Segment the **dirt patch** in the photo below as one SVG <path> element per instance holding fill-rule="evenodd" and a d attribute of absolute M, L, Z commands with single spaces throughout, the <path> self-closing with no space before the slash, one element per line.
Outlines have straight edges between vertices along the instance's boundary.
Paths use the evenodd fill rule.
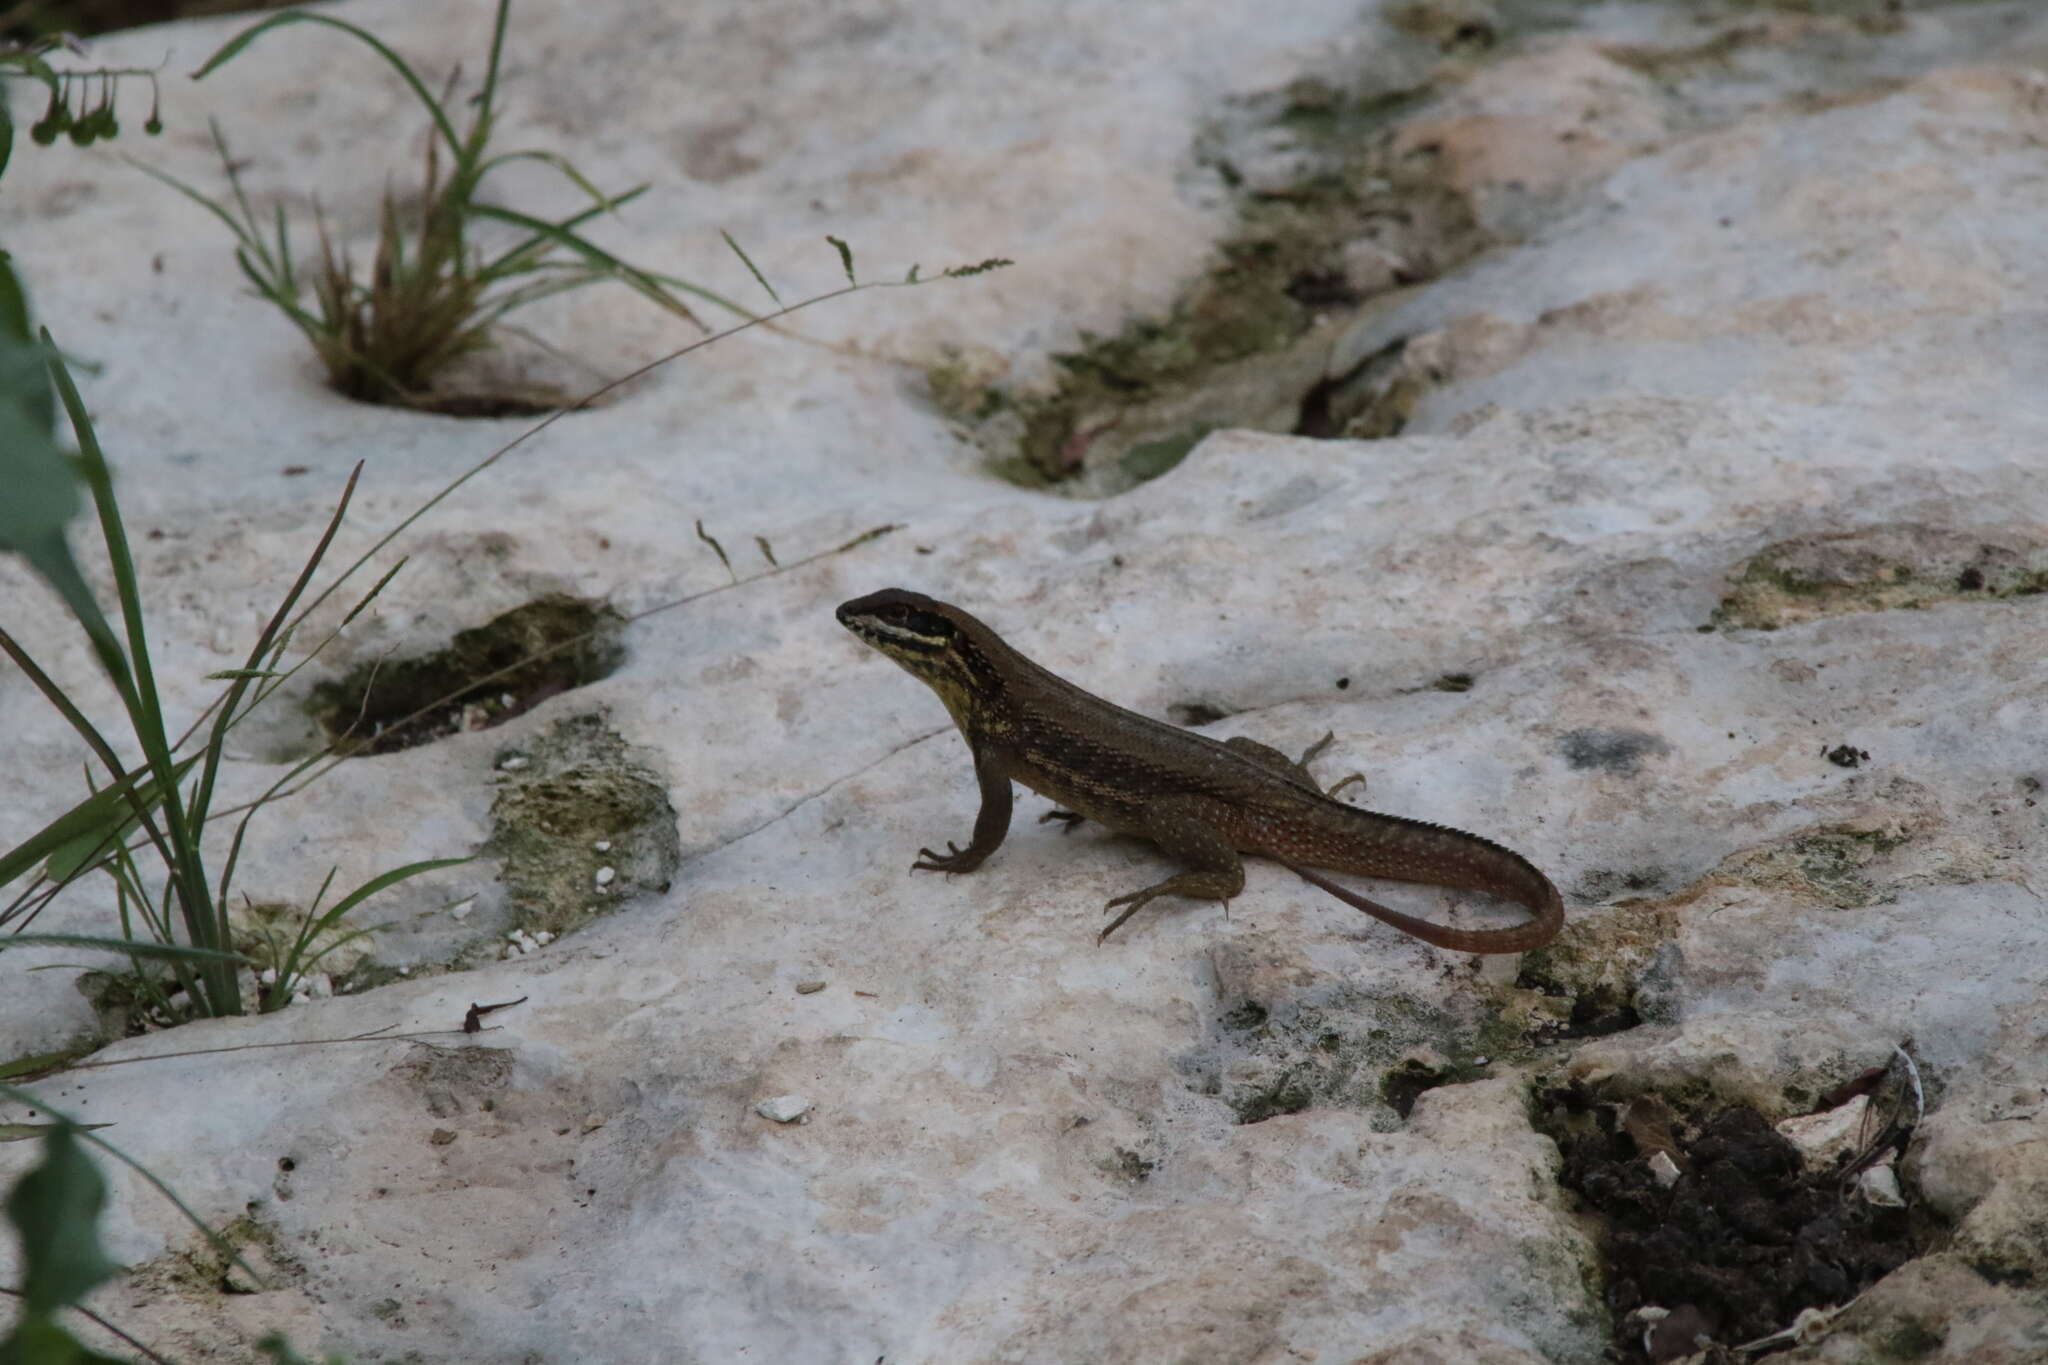
<path fill-rule="evenodd" d="M 1895 1160 L 1910 1136 L 1911 1107 L 1866 1110 L 1881 1115 L 1829 1159 L 1808 1158 L 1756 1110 L 1696 1097 L 1637 1096 L 1609 1101 L 1574 1085 L 1537 1096 L 1537 1127 L 1558 1142 L 1564 1159 L 1560 1182 L 1579 1197 L 1596 1224 L 1605 1270 L 1604 1298 L 1615 1323 L 1613 1352 L 1624 1363 L 1686 1359 L 1710 1342 L 1708 1360 L 1745 1359 L 1726 1349 L 1772 1336 L 1791 1326 L 1803 1310 L 1839 1307 L 1923 1250 L 1908 1199 L 1888 1206 L 1865 1195 L 1855 1173 Z"/>
<path fill-rule="evenodd" d="M 561 935 L 639 896 L 666 892 L 681 861 L 680 842 L 666 784 L 649 767 L 632 759 L 623 739 L 609 729 L 602 714 L 587 714 L 564 719 L 528 745 L 498 754 L 495 765 L 503 782 L 491 809 L 493 829 L 482 852 L 499 860 L 512 924 L 523 935 Z"/>
<path fill-rule="evenodd" d="M 491 728 L 527 711 L 548 698 L 604 678 L 622 663 L 626 654 L 619 638 L 625 619 L 604 603 L 553 593 L 505 613 L 482 626 L 457 633 L 446 648 L 414 659 L 368 662 L 341 679 L 316 685 L 308 710 L 340 752 L 359 755 L 396 752 L 457 733 Z"/>
<path fill-rule="evenodd" d="M 2048 543 L 2017 534 L 1995 536 L 1906 523 L 1789 540 L 1768 547 L 1741 566 L 1705 628 L 1773 630 L 1825 617 L 1856 612 L 1921 609 L 1958 600 L 1985 601 L 2038 596 L 2048 592 Z"/>

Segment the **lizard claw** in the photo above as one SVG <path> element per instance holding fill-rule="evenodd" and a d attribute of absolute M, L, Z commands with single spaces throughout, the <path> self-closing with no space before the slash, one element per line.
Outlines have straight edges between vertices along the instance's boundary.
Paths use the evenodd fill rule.
<path fill-rule="evenodd" d="M 1119 906 L 1126 906 L 1123 912 L 1098 934 L 1098 947 L 1153 897 L 1153 891 L 1149 888 L 1110 899 L 1105 904 L 1103 910 L 1104 915 Z"/>
<path fill-rule="evenodd" d="M 949 873 L 960 869 L 959 865 L 967 856 L 967 852 L 960 849 L 953 842 L 948 841 L 948 854 L 940 855 L 928 848 L 920 848 L 919 859 L 912 864 L 912 870 L 931 870 Z"/>

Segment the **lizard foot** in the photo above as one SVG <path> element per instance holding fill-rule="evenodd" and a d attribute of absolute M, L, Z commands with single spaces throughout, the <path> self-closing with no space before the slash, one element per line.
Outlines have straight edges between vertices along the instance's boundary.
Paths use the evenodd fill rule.
<path fill-rule="evenodd" d="M 950 873 L 963 873 L 973 870 L 982 860 L 972 849 L 962 850 L 949 840 L 947 855 L 941 855 L 928 848 L 920 848 L 918 860 L 912 864 L 911 870 L 929 870 Z"/>

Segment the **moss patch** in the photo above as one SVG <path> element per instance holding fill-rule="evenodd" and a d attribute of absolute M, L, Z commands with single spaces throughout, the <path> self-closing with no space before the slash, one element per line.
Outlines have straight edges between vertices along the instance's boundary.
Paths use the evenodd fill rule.
<path fill-rule="evenodd" d="M 1399 1126 L 1422 1090 L 1480 1078 L 1489 1064 L 1521 1046 L 1519 1030 L 1488 1005 L 1461 1014 L 1411 998 L 1369 996 L 1345 987 L 1297 1000 L 1235 1002 L 1217 1016 L 1209 1044 L 1179 1062 L 1193 1089 L 1222 1097 L 1243 1124 L 1320 1106 L 1365 1111 L 1382 1131 Z"/>
<path fill-rule="evenodd" d="M 943 412 L 967 426 L 1000 474 L 1037 487 L 1080 479 L 1088 492 L 1112 493 L 1170 470 L 1209 431 L 1221 426 L 1333 435 L 1357 414 L 1330 411 L 1336 387 L 1367 394 L 1349 406 L 1376 406 L 1373 434 L 1393 434 L 1405 419 L 1355 373 L 1331 382 L 1324 373 L 1330 336 L 1377 295 L 1439 276 L 1491 244 L 1465 197 L 1442 184 L 1434 158 L 1397 155 L 1391 130 L 1429 95 L 1428 86 L 1351 95 L 1307 78 L 1276 95 L 1245 102 L 1197 139 L 1196 161 L 1220 179 L 1235 199 L 1239 224 L 1216 248 L 1213 265 L 1191 282 L 1164 316 L 1135 317 L 1113 336 L 1083 333 L 1080 348 L 1053 356 L 1059 379 L 1049 393 L 1010 386 L 1002 366 L 952 351 L 928 369 L 929 391 Z M 1284 184 L 1239 168 L 1249 149 L 1274 136 L 1289 141 L 1299 172 Z M 1359 369 L 1392 363 L 1372 356 Z"/>
<path fill-rule="evenodd" d="M 367 662 L 342 679 L 316 685 L 310 703 L 311 714 L 342 751 L 361 755 L 394 752 L 462 731 L 485 729 L 500 724 L 553 696 L 609 676 L 625 658 L 619 636 L 625 620 L 607 604 L 561 595 L 548 595 L 504 614 L 479 627 L 457 633 L 447 648 L 413 659 Z"/>
<path fill-rule="evenodd" d="M 1787 890 L 1840 910 L 1876 903 L 1888 896 L 1891 879 L 1882 875 L 1882 859 L 1908 842 L 1906 835 L 1894 829 L 1873 830 L 1844 826 L 1828 826 L 1807 831 L 1729 859 L 1716 874 L 1720 880 Z"/>
<path fill-rule="evenodd" d="M 513 925 L 528 932 L 565 933 L 637 896 L 666 891 L 682 859 L 675 815 L 664 784 L 651 769 L 632 760 L 623 741 L 598 713 L 565 718 L 528 746 L 499 754 L 496 765 L 503 782 L 492 807 L 492 830 L 483 852 L 500 860 Z"/>
<path fill-rule="evenodd" d="M 1994 540 L 1975 534 L 1910 524 L 1784 541 L 1769 547 L 1741 566 L 1707 625 L 1720 628 L 1773 630 L 1829 616 L 1856 612 L 1921 609 L 1958 600 L 1979 601 L 2033 597 L 2048 592 L 2048 544 L 2028 537 L 2004 536 Z"/>

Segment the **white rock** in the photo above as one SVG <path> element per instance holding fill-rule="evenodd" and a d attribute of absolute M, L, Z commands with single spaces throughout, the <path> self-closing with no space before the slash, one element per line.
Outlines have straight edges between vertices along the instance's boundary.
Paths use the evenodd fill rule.
<path fill-rule="evenodd" d="M 1868 1095 L 1859 1095 L 1833 1109 L 1806 1116 L 1785 1120 L 1776 1125 L 1777 1130 L 1798 1148 L 1808 1169 L 1823 1170 L 1832 1168 L 1840 1157 L 1855 1150 L 1864 1133 L 1869 1110 Z"/>
<path fill-rule="evenodd" d="M 760 1101 L 755 1107 L 757 1113 L 777 1123 L 786 1124 L 807 1120 L 807 1116 L 813 1107 L 813 1102 L 804 1096 L 793 1094 L 787 1094 Z"/>
<path fill-rule="evenodd" d="M 1874 1204 L 1886 1207 L 1906 1207 L 1893 1160 L 1888 1159 L 1859 1172 L 1858 1186 L 1865 1199 Z"/>
<path fill-rule="evenodd" d="M 643 896 L 545 965 L 481 966 L 458 1000 L 534 998 L 511 1051 L 439 1038 L 161 1058 L 187 1040 L 139 1036 L 37 1091 L 82 1113 L 166 1115 L 121 1140 L 217 1227 L 258 1201 L 282 1254 L 320 1267 L 319 1295 L 292 1298 L 293 1337 L 391 1357 L 642 1359 L 681 1339 L 705 1358 L 1102 1359 L 1598 1359 L 1605 1348 L 1591 1251 L 1554 1186 L 1556 1147 L 1529 1127 L 1524 1074 L 1429 1090 L 1410 1116 L 1322 1107 L 1241 1125 L 1212 1045 L 1231 1007 L 1316 1011 L 1346 1039 L 1421 1018 L 1479 1025 L 1512 994 L 1255 861 L 1231 908 L 1162 899 L 1097 948 L 1097 909 L 1168 865 L 1150 848 L 1036 827 L 1026 798 L 1006 846 L 970 878 L 907 873 L 914 850 L 972 827 L 976 788 L 941 702 L 832 624 L 838 600 L 895 582 L 953 597 L 1058 673 L 1151 716 L 1228 713 L 1208 729 L 1296 750 L 1335 729 L 1384 810 L 1472 829 L 1521 850 L 1566 887 L 1577 944 L 1635 944 L 1648 1025 L 1576 1045 L 1575 1067 L 1769 1098 L 1827 1088 L 1907 1035 L 1941 1090 L 1902 1182 L 1954 1224 L 1954 1239 L 1867 1292 L 1872 1323 L 1928 1322 L 1943 1361 L 2024 1355 L 2040 1316 L 2014 1271 L 2048 1283 L 2039 1248 L 2039 1001 L 2048 995 L 2048 841 L 2022 737 L 2044 732 L 2040 597 L 1959 586 L 1981 545 L 2035 569 L 2048 513 L 2035 302 L 2047 296 L 2038 5 L 1915 7 L 1897 41 L 1818 15 L 1744 31 L 1743 66 L 1641 78 L 1607 50 L 1693 51 L 1720 33 L 1691 6 L 1584 6 L 1581 27 L 1455 62 L 1351 0 L 1266 5 L 631 6 L 515 6 L 502 146 L 560 149 L 601 185 L 655 188 L 591 227 L 625 255 L 752 302 L 756 286 L 713 229 L 725 223 L 787 297 L 838 284 L 832 231 L 873 279 L 999 252 L 1016 268 L 927 290 L 870 292 L 790 323 L 707 349 L 517 448 L 401 537 L 409 565 L 321 660 L 238 729 L 217 811 L 284 775 L 314 677 L 427 650 L 543 592 L 572 591 L 638 610 L 729 582 L 689 531 L 700 516 L 747 573 L 756 531 L 788 562 L 889 521 L 913 528 L 634 624 L 620 671 L 484 732 L 345 764 L 251 825 L 237 880 L 261 897 L 490 846 L 493 800 L 528 788 L 526 747 L 571 718 L 598 717 L 669 791 L 682 856 L 669 893 Z M 218 223 L 113 154 L 219 188 L 205 117 L 218 112 L 258 204 L 323 202 L 339 241 L 369 254 L 385 184 L 411 192 L 418 110 L 370 57 L 303 25 L 166 101 L 167 135 L 94 149 L 18 147 L 7 171 L 7 247 L 59 345 L 104 367 L 81 378 L 125 500 L 167 712 L 183 723 L 212 701 L 217 622 L 262 620 L 320 532 L 356 451 L 374 452 L 338 548 L 352 554 L 516 428 L 358 407 L 328 393 L 290 325 L 250 302 Z M 1058 498 L 995 480 L 914 378 L 946 345 L 985 347 L 1013 389 L 1048 381 L 1081 338 L 1158 316 L 1221 259 L 1225 223 L 1196 133 L 1308 75 L 1383 94 L 1440 80 L 1459 100 L 1382 121 L 1412 167 L 1453 155 L 1477 213 L 1515 239 L 1304 339 L 1315 378 L 1379 356 L 1413 401 L 1400 439 L 1344 444 L 1219 429 L 1168 475 L 1105 503 Z M 1751 630 L 1713 621 L 1724 596 L 1792 583 L 1752 557 L 1795 541 L 1839 571 L 1911 563 L 1943 571 L 1872 605 Z M 452 1028 L 445 981 L 193 1029 L 206 1046 Z M 610 374 L 695 335 L 608 286 L 518 320 Z M 0 955 L 0 1038 L 39 1052 L 96 1026 L 67 974 L 25 948 Z M 106 683 L 50 592 L 0 556 L 0 617 L 72 695 L 104 707 Z M 479 69 L 478 7 L 359 0 L 347 10 L 429 73 Z M 351 917 L 405 942 L 500 943 L 438 908 L 489 876 L 486 863 L 393 886 Z M 190 1247 L 182 1216 L 110 1162 L 109 1256 L 138 1265 Z M 83 749 L 34 689 L 0 677 L 9 772 L 75 774 Z M 94 60 L 190 70 L 247 18 L 160 27 L 95 45 Z M 204 1354 L 248 1339 L 228 1310 L 165 1293 L 134 1314 Z M 77 784 L 39 777 L 0 793 L 0 847 L 12 847 L 79 799 Z M 1367 882 L 1393 905 L 1463 925 L 1513 922 L 1486 898 Z M 799 1086 L 834 1122 L 772 1136 L 744 1114 L 765 1087 Z M 573 212 L 574 190 L 514 163 L 501 202 Z M 54 903 L 37 927 L 105 930 L 98 890 Z M 462 1143 L 421 1156 L 426 1106 L 461 1106 Z M 388 1321 L 393 1283 L 431 1285 L 432 1305 Z M 849 986 L 811 999 L 778 988 L 799 969 Z M 1257 387 L 1292 423 L 1309 385 Z M 35 1159 L 29 1144 L 0 1144 L 0 1185 Z M 300 635 L 340 625 L 336 599 Z"/>

